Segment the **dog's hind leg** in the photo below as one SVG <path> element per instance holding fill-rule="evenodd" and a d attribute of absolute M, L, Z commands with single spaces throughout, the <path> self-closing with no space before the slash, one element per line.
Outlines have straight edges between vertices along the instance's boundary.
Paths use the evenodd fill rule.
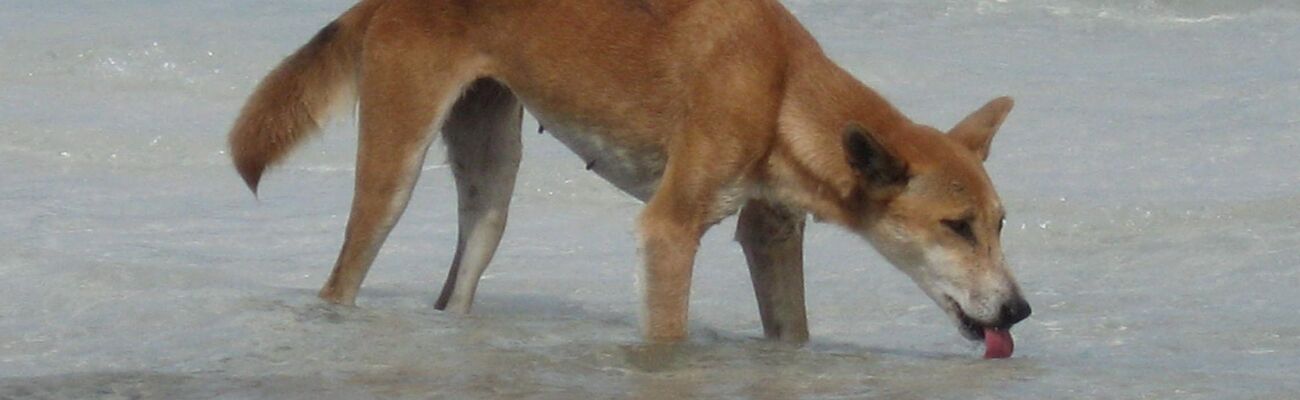
<path fill-rule="evenodd" d="M 385 239 L 404 211 L 421 170 L 426 152 L 441 121 L 458 98 L 481 72 L 472 54 L 437 32 L 422 28 L 439 25 L 429 21 L 406 21 L 411 18 L 430 18 L 426 13 L 417 13 L 401 7 L 407 3 L 388 3 L 394 7 L 381 9 L 368 30 L 364 45 L 360 79 L 360 130 L 354 199 L 342 248 L 334 269 L 320 293 L 320 298 L 333 303 L 353 305 L 362 282 Z"/>
<path fill-rule="evenodd" d="M 803 274 L 803 255 L 802 251 L 805 220 L 805 214 L 769 204 L 759 200 L 751 200 L 741 211 L 737 227 L 736 238 L 742 245 L 749 267 L 766 338 L 790 342 L 806 342 L 809 336 L 806 315 Z"/>
<path fill-rule="evenodd" d="M 461 313 L 469 313 L 479 279 L 493 257 L 501 240 L 507 221 L 507 216 L 521 157 L 521 134 L 522 108 L 511 90 L 492 80 L 484 79 L 477 82 L 454 107 L 443 128 L 443 135 L 458 191 L 459 234 L 455 255 L 440 296 L 434 308 Z"/>

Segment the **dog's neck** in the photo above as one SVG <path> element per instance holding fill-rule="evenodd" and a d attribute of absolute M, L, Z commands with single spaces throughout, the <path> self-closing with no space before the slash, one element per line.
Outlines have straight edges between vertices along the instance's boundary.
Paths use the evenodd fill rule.
<path fill-rule="evenodd" d="M 862 189 L 861 178 L 849 165 L 843 145 L 846 128 L 852 123 L 858 123 L 879 140 L 888 141 L 902 128 L 913 123 L 881 96 L 826 58 L 819 51 L 792 63 L 779 119 L 778 138 L 769 155 L 765 173 L 767 193 L 777 201 L 812 213 L 816 218 L 855 229 L 864 222 L 862 212 L 867 205 Z"/>

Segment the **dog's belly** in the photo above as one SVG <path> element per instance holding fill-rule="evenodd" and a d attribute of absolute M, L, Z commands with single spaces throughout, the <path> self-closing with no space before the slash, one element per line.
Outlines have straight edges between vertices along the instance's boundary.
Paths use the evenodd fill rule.
<path fill-rule="evenodd" d="M 647 201 L 655 192 L 660 182 L 666 163 L 666 158 L 662 149 L 639 146 L 617 140 L 618 136 L 598 128 L 580 127 L 539 116 L 537 117 L 547 133 L 552 135 L 583 159 L 587 168 L 623 191 L 643 201 Z"/>

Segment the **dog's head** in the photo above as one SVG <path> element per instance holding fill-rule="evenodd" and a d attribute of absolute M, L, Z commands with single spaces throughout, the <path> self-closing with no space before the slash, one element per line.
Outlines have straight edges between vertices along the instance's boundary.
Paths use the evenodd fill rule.
<path fill-rule="evenodd" d="M 982 164 L 988 155 L 992 138 L 1014 104 L 1009 97 L 992 101 L 966 118 L 946 134 L 923 125 L 908 125 L 897 140 L 881 140 L 857 125 L 850 126 L 843 135 L 847 159 L 861 182 L 853 201 L 861 208 L 855 230 L 870 241 L 890 261 L 914 280 L 920 288 L 952 317 L 965 337 L 974 340 L 983 339 L 986 328 L 1007 329 L 1029 316 L 1031 311 L 1004 259 L 1000 244 L 1005 212 L 998 196 Z"/>

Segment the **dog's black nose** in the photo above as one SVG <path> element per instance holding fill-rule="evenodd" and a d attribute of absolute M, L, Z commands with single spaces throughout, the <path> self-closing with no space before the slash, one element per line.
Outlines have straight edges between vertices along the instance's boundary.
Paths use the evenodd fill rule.
<path fill-rule="evenodd" d="M 1021 297 L 1017 297 L 1007 302 L 1001 307 L 1000 316 L 1002 325 L 1010 326 L 1022 321 L 1030 316 L 1032 312 L 1031 305 Z"/>

